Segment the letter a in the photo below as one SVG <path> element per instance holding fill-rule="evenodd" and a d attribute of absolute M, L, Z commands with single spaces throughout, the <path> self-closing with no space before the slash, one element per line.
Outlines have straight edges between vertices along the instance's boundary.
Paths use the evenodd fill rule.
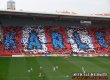
<path fill-rule="evenodd" d="M 42 47 L 40 43 L 39 39 L 36 34 L 36 31 L 35 33 L 34 31 L 30 33 L 30 35 L 28 47 L 29 49 L 33 49 L 35 47 L 37 49 L 41 49 Z"/>

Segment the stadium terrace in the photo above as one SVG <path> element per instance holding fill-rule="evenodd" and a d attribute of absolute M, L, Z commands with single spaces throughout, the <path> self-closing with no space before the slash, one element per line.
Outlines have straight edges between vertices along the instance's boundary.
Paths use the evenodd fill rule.
<path fill-rule="evenodd" d="M 81 53 L 92 52 L 96 51 L 98 53 L 107 53 L 107 55 L 110 51 L 110 47 L 109 44 L 108 44 L 110 40 L 109 38 L 110 30 L 109 30 L 105 28 L 90 28 L 73 27 L 75 26 L 67 27 L 62 27 L 48 26 L 42 27 L 44 26 L 27 26 L 20 28 L 22 27 L 17 27 L 7 26 L 9 27 L 4 27 L 2 31 L 3 31 L 3 41 L 0 41 L 4 44 L 1 44 L 1 49 L 5 49 L 5 51 L 17 50 L 21 51 L 23 50 L 27 52 L 30 52 L 36 54 L 41 52 L 42 54 L 43 52 L 45 53 L 49 51 L 52 52 L 65 52 L 69 53 L 72 52 Z"/>
<path fill-rule="evenodd" d="M 0 31 L 0 54 L 3 55 L 16 55 L 29 54 L 48 53 L 85 53 L 89 54 L 93 53 L 104 54 L 110 54 L 110 39 L 109 18 L 102 16 L 104 17 L 88 16 L 68 15 L 60 14 L 54 14 L 34 13 L 23 12 L 11 11 L 0 11 L 1 16 L 0 17 L 1 24 Z M 83 25 L 79 22 L 83 20 L 88 21 L 92 20 L 92 24 Z"/>

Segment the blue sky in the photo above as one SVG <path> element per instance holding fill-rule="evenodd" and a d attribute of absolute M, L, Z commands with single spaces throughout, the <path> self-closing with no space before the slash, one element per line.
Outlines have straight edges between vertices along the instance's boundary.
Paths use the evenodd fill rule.
<path fill-rule="evenodd" d="M 82 14 L 90 13 L 88 14 L 93 13 L 110 13 L 110 0 L 14 0 L 16 3 L 16 10 L 24 9 L 22 10 L 26 11 L 39 12 L 50 12 L 63 11 L 67 11 L 79 13 L 84 13 Z M 9 0 L 0 0 L 0 9 L 6 9 L 6 2 Z"/>

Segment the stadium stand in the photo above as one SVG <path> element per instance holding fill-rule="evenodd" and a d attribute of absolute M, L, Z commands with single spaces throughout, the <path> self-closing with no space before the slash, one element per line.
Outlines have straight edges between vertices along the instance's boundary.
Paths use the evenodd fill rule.
<path fill-rule="evenodd" d="M 108 19 L 103 21 L 103 19 L 99 20 L 92 20 L 92 24 L 88 26 L 82 25 L 80 24 L 80 20 L 82 19 L 61 19 L 45 17 L 43 15 L 43 18 L 34 16 L 28 16 L 9 15 L 11 14 L 6 15 L 6 14 L 2 16 L 0 16 L 0 21 L 2 26 L 0 28 L 0 56 L 4 56 L 21 55 L 40 55 L 44 54 L 45 55 L 47 54 L 52 55 L 57 53 L 62 54 L 104 54 L 110 54 L 110 36 L 109 21 Z M 89 18 L 86 19 L 89 20 Z"/>

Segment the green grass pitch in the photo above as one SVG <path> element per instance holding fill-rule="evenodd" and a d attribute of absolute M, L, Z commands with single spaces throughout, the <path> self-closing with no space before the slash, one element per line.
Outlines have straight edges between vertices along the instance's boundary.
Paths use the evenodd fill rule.
<path fill-rule="evenodd" d="M 61 57 L 36 57 L 22 58 L 18 58 L 4 57 L 0 57 L 0 80 L 72 80 L 71 78 L 72 73 L 77 72 L 82 72 L 82 66 L 83 66 L 86 72 L 104 72 L 108 73 L 109 76 L 110 70 L 110 57 L 96 57 L 92 58 L 78 57 L 67 57 L 69 58 Z M 56 68 L 54 72 L 54 66 L 55 67 L 58 66 L 58 68 L 57 70 Z"/>

